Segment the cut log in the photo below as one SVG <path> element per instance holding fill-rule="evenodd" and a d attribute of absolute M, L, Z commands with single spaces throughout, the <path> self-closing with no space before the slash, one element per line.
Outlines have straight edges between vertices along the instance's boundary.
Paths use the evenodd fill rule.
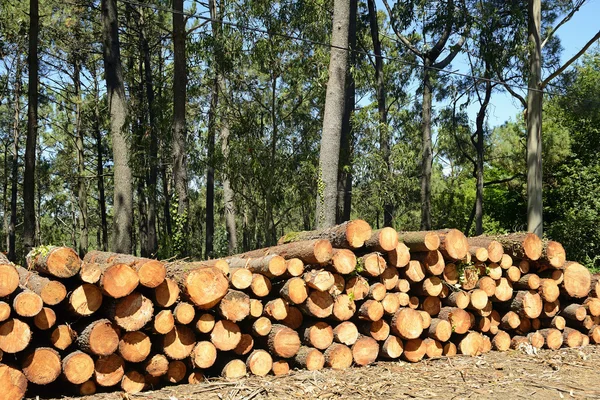
<path fill-rule="evenodd" d="M 209 341 L 199 341 L 195 346 L 191 354 L 192 365 L 197 368 L 205 369 L 211 367 L 215 364 L 217 357 L 217 350 L 213 343 Z"/>
<path fill-rule="evenodd" d="M 258 297 L 264 297 L 268 295 L 272 289 L 272 285 L 270 279 L 263 275 L 259 274 L 253 274 L 252 282 L 250 287 L 253 294 Z"/>
<path fill-rule="evenodd" d="M 496 283 L 493 279 L 488 276 L 481 276 L 476 284 L 476 288 L 484 291 L 488 297 L 492 297 L 495 293 L 496 289 Z"/>
<path fill-rule="evenodd" d="M 538 332 L 532 332 L 527 335 L 527 337 L 530 343 L 533 347 L 537 349 L 541 349 L 544 345 L 545 343 L 545 339 L 543 335 L 542 335 Z"/>
<path fill-rule="evenodd" d="M 549 349 L 556 350 L 562 346 L 563 342 L 563 337 L 562 332 L 556 329 L 552 328 L 543 329 L 537 332 L 544 338 L 545 342 L 545 347 Z"/>
<path fill-rule="evenodd" d="M 9 304 L 5 302 L 1 301 L 0 302 L 0 322 L 6 321 L 10 316 L 12 310 Z"/>
<path fill-rule="evenodd" d="M 187 367 L 185 363 L 179 360 L 173 360 L 175 361 L 170 361 L 168 367 L 167 372 L 164 376 L 165 380 L 170 383 L 175 384 L 183 381 L 187 373 Z"/>
<path fill-rule="evenodd" d="M 140 331 L 133 332 L 128 332 L 124 334 L 119 343 L 119 353 L 125 361 L 133 362 L 135 363 L 144 361 L 150 354 L 152 344 L 150 338 L 144 333 Z"/>
<path fill-rule="evenodd" d="M 585 300 L 584 299 L 583 305 L 586 309 L 588 314 L 595 317 L 600 316 L 600 299 L 590 297 Z"/>
<path fill-rule="evenodd" d="M 412 259 L 421 262 L 426 272 L 432 275 L 442 275 L 444 271 L 446 265 L 443 256 L 441 252 L 437 250 L 434 251 L 417 253 L 412 254 Z"/>
<path fill-rule="evenodd" d="M 19 293 L 14 297 L 13 301 L 12 308 L 17 315 L 24 317 L 33 317 L 41 311 L 43 307 L 43 302 L 40 296 L 30 290 L 26 289 L 21 289 Z"/>
<path fill-rule="evenodd" d="M 54 311 L 51 308 L 45 307 L 34 317 L 34 324 L 38 329 L 42 330 L 46 330 L 50 329 L 55 325 L 57 317 Z"/>
<path fill-rule="evenodd" d="M 563 342 L 568 348 L 573 348 L 581 346 L 583 339 L 583 334 L 576 330 L 571 328 L 565 327 L 562 333 L 563 335 Z"/>
<path fill-rule="evenodd" d="M 367 295 L 369 291 L 370 286 L 365 278 L 361 276 L 356 276 L 349 279 L 346 285 L 346 293 L 351 296 L 353 300 L 358 301 L 363 300 Z"/>
<path fill-rule="evenodd" d="M 84 396 L 90 396 L 95 394 L 97 390 L 96 384 L 94 380 L 89 380 L 79 385 L 78 391 L 79 395 Z"/>
<path fill-rule="evenodd" d="M 186 297 L 196 306 L 202 309 L 209 309 L 213 307 L 226 295 L 229 285 L 228 280 L 218 268 L 214 267 L 198 267 L 192 268 L 186 263 L 170 263 L 167 267 L 167 276 L 177 282 Z"/>
<path fill-rule="evenodd" d="M 569 296 L 573 298 L 583 298 L 587 296 L 591 288 L 591 274 L 587 268 L 575 262 L 567 262 L 562 270 L 563 274 L 563 281 L 560 286 L 563 291 Z"/>
<path fill-rule="evenodd" d="M 332 312 L 332 316 L 335 320 L 340 321 L 346 321 L 350 319 L 355 315 L 356 311 L 356 306 L 353 300 L 351 300 L 350 296 L 346 294 L 341 294 L 336 296 L 334 302 Z"/>
<path fill-rule="evenodd" d="M 87 354 L 77 350 L 64 357 L 62 361 L 62 372 L 68 382 L 75 384 L 82 384 L 90 379 L 94 372 L 94 360 Z"/>
<path fill-rule="evenodd" d="M 255 299 L 250 299 L 250 317 L 255 318 L 259 318 L 263 313 L 264 308 L 261 300 Z"/>
<path fill-rule="evenodd" d="M 82 317 L 91 315 L 100 309 L 103 301 L 103 296 L 101 290 L 95 285 L 84 283 L 71 292 L 68 299 L 68 308 L 69 312 L 76 316 Z"/>
<path fill-rule="evenodd" d="M 325 366 L 332 369 L 341 370 L 349 368 L 352 364 L 353 360 L 352 350 L 347 346 L 343 344 L 338 343 L 334 343 L 324 352 L 325 362 Z"/>
<path fill-rule="evenodd" d="M 357 261 L 356 256 L 353 251 L 346 249 L 333 249 L 333 254 L 331 262 L 334 268 L 337 273 L 346 275 L 352 273 L 356 269 Z"/>
<path fill-rule="evenodd" d="M 442 290 L 443 286 L 442 280 L 436 276 L 431 276 L 426 278 L 421 282 L 420 282 L 413 286 L 414 293 L 424 296 L 439 296 Z"/>
<path fill-rule="evenodd" d="M 124 264 L 129 266 L 138 274 L 140 285 L 150 288 L 155 288 L 161 284 L 164 280 L 166 275 L 166 267 L 164 263 L 160 261 L 148 258 L 136 257 L 131 255 L 97 251 L 89 251 L 84 258 L 84 262 L 95 263 L 99 265 L 101 269 L 105 268 L 103 264 L 107 266 L 118 264 Z"/>
<path fill-rule="evenodd" d="M 430 323 L 427 333 L 428 337 L 435 339 L 441 342 L 446 342 L 449 340 L 453 330 L 451 325 L 449 321 L 437 318 L 433 318 Z"/>
<path fill-rule="evenodd" d="M 288 316 L 289 307 L 286 301 L 280 298 L 278 298 L 268 302 L 264 307 L 264 311 L 265 315 L 277 321 L 283 321 Z"/>
<path fill-rule="evenodd" d="M 407 307 L 409 304 L 410 300 L 410 296 L 406 293 L 402 293 L 402 292 L 396 294 L 399 300 L 400 306 L 401 307 Z"/>
<path fill-rule="evenodd" d="M 426 344 L 423 340 L 418 338 L 407 340 L 404 344 L 404 352 L 403 350 L 402 358 L 410 362 L 417 362 L 422 360 L 426 354 L 427 348 Z"/>
<path fill-rule="evenodd" d="M 563 317 L 571 320 L 582 321 L 584 320 L 587 314 L 586 308 L 578 304 L 573 304 L 566 306 L 559 314 Z"/>
<path fill-rule="evenodd" d="M 394 334 L 404 339 L 413 339 L 419 337 L 423 330 L 423 324 L 421 316 L 419 312 L 408 308 L 402 308 L 397 311 L 391 321 L 392 330 Z"/>
<path fill-rule="evenodd" d="M 144 369 L 147 374 L 153 377 L 158 377 L 162 376 L 166 374 L 168 369 L 169 363 L 168 359 L 162 354 L 155 354 L 147 360 L 144 364 Z"/>
<path fill-rule="evenodd" d="M 369 299 L 380 301 L 384 298 L 387 293 L 387 291 L 385 287 L 382 283 L 377 282 L 370 285 L 369 290 L 367 297 Z"/>
<path fill-rule="evenodd" d="M 406 268 L 402 270 L 403 276 L 412 283 L 416 283 L 421 281 L 425 278 L 426 274 L 425 268 L 421 262 L 417 260 L 410 260 L 410 261 Z"/>
<path fill-rule="evenodd" d="M 335 284 L 335 280 L 333 274 L 328 271 L 324 270 L 310 270 L 304 274 L 303 278 L 306 283 L 309 287 L 322 292 L 328 291 Z"/>
<path fill-rule="evenodd" d="M 511 304 L 511 310 L 517 313 L 522 317 L 531 318 L 529 319 L 537 318 L 541 315 L 543 308 L 543 303 L 540 295 L 534 291 L 530 290 L 528 291 L 518 291 L 513 298 Z"/>
<path fill-rule="evenodd" d="M 269 350 L 275 355 L 284 358 L 291 358 L 297 353 L 301 345 L 299 336 L 297 332 L 283 325 L 274 324 L 268 336 L 268 344 Z"/>
<path fill-rule="evenodd" d="M 493 279 L 496 280 L 500 279 L 502 276 L 503 271 L 499 264 L 492 263 L 488 264 L 487 269 L 486 271 L 488 276 Z"/>
<path fill-rule="evenodd" d="M 379 353 L 379 345 L 376 340 L 368 336 L 360 336 L 355 343 L 351 348 L 353 357 L 354 363 L 360 366 L 365 366 L 375 362 Z"/>
<path fill-rule="evenodd" d="M 397 293 L 387 293 L 385 297 L 381 301 L 384 311 L 385 315 L 393 315 L 398 310 L 400 306 L 400 302 Z M 334 315 L 335 313 L 335 303 L 334 305 Z M 424 303 L 424 310 L 425 308 L 425 301 Z M 337 297 L 336 302 L 337 304 Z M 439 298 L 438 301 L 439 303 Z"/>
<path fill-rule="evenodd" d="M 82 282 L 87 283 L 94 284 L 98 283 L 102 274 L 102 270 L 98 264 L 94 263 L 89 263 L 83 262 L 80 269 L 79 273 L 79 277 Z M 94 387 L 94 394 L 95 392 L 95 385 Z M 87 382 L 92 382 L 91 380 Z"/>
<path fill-rule="evenodd" d="M 262 337 L 266 336 L 271 332 L 272 326 L 272 322 L 266 317 L 259 317 L 252 325 L 252 331 L 255 336 Z"/>
<path fill-rule="evenodd" d="M 488 252 L 487 248 L 483 247 L 475 246 L 469 246 L 469 252 L 472 258 L 475 262 L 480 262 L 482 263 L 487 261 L 488 259 Z"/>
<path fill-rule="evenodd" d="M 11 366 L 0 363 L 0 387 L 2 387 L 2 395 L 4 400 L 20 400 L 24 398 L 27 390 L 28 381 L 22 371 Z"/>
<path fill-rule="evenodd" d="M 456 229 L 451 229 L 447 230 L 443 230 L 437 231 L 440 238 L 440 244 L 439 249 L 441 253 L 454 260 L 462 260 L 467 256 L 469 248 L 469 244 L 464 234 Z"/>
<path fill-rule="evenodd" d="M 364 322 L 360 324 L 360 332 L 365 335 L 371 337 L 379 342 L 385 341 L 389 336 L 391 331 L 391 327 L 385 320 L 381 319 L 381 320 L 373 322 Z"/>
<path fill-rule="evenodd" d="M 64 350 L 70 346 L 76 337 L 76 333 L 71 329 L 69 325 L 64 324 L 62 325 L 58 325 L 52 332 L 50 337 L 50 341 L 54 347 L 60 350 Z"/>
<path fill-rule="evenodd" d="M 409 248 L 411 252 L 421 252 L 434 251 L 438 249 L 440 245 L 440 239 L 439 235 L 435 232 L 429 231 L 421 231 L 419 232 L 398 232 L 398 240 Z"/>
<path fill-rule="evenodd" d="M 547 318 L 551 318 L 558 314 L 561 308 L 560 306 L 560 302 L 558 299 L 552 302 L 544 301 L 542 316 Z"/>
<path fill-rule="evenodd" d="M 530 273 L 522 276 L 519 280 L 513 283 L 513 288 L 519 290 L 537 290 L 541 284 L 541 280 L 537 274 Z"/>
<path fill-rule="evenodd" d="M 301 240 L 262 249 L 255 250 L 237 255 L 242 258 L 260 258 L 272 254 L 276 254 L 286 259 L 297 258 L 301 260 L 306 264 L 324 264 L 330 261 L 333 254 L 332 243 L 326 239 L 315 239 L 311 240 Z"/>
<path fill-rule="evenodd" d="M 303 312 L 310 316 L 317 318 L 326 318 L 332 315 L 334 303 L 333 297 L 327 292 L 312 291 L 307 299 L 304 304 L 300 305 L 299 306 Z"/>
<path fill-rule="evenodd" d="M 295 363 L 300 367 L 307 370 L 311 371 L 320 370 L 324 367 L 325 363 L 325 357 L 322 352 L 317 349 L 305 346 L 301 346 L 294 358 Z"/>
<path fill-rule="evenodd" d="M 443 352 L 443 356 L 450 357 L 456 356 L 458 352 L 456 345 L 452 342 L 448 342 L 444 344 Z"/>
<path fill-rule="evenodd" d="M 483 336 L 478 332 L 469 332 L 465 337 L 461 339 L 458 345 L 458 353 L 471 356 L 475 356 L 480 354 L 484 344 L 483 341 Z"/>
<path fill-rule="evenodd" d="M 503 270 L 508 270 L 513 264 L 513 260 L 511 256 L 507 254 L 503 254 L 502 258 L 499 264 L 500 266 Z"/>
<path fill-rule="evenodd" d="M 395 359 L 399 358 L 402 354 L 403 350 L 403 344 L 402 340 L 398 337 L 391 334 L 381 345 L 380 351 L 380 355 L 384 358 L 389 359 Z"/>
<path fill-rule="evenodd" d="M 471 314 L 462 309 L 455 307 L 443 307 L 438 315 L 438 318 L 444 320 L 448 321 L 451 325 L 454 332 L 458 334 L 465 334 L 470 329 L 471 325 Z"/>
<path fill-rule="evenodd" d="M 394 228 L 386 227 L 381 229 L 373 231 L 371 237 L 365 241 L 364 246 L 371 250 L 382 252 L 386 252 L 394 250 L 398 244 L 398 235 Z"/>
<path fill-rule="evenodd" d="M 492 340 L 492 347 L 494 350 L 501 351 L 506 351 L 510 349 L 511 342 L 511 338 L 509 334 L 507 332 L 500 330 L 495 334 L 493 339 Z"/>
<path fill-rule="evenodd" d="M 241 340 L 241 331 L 239 327 L 236 323 L 226 320 L 220 320 L 215 325 L 210 336 L 212 342 L 218 350 L 227 351 L 235 349 Z M 193 337 L 193 332 L 190 333 Z"/>
<path fill-rule="evenodd" d="M 26 258 L 28 269 L 37 271 L 47 275 L 51 275 L 60 278 L 68 278 L 72 277 L 78 273 L 81 267 L 81 260 L 73 249 L 67 247 L 42 246 L 32 249 Z"/>
<path fill-rule="evenodd" d="M 392 266 L 388 266 L 379 277 L 381 283 L 385 286 L 386 290 L 390 291 L 394 289 L 397 285 L 399 278 L 398 272 L 397 268 Z"/>
<path fill-rule="evenodd" d="M 304 262 L 301 260 L 297 258 L 293 258 L 286 260 L 286 266 L 287 272 L 290 276 L 294 277 L 298 277 L 302 275 L 304 271 Z"/>
<path fill-rule="evenodd" d="M 512 283 L 519 281 L 522 275 L 520 269 L 516 266 L 510 266 L 506 271 L 506 276 L 508 280 Z"/>
<path fill-rule="evenodd" d="M 362 247 L 366 241 L 370 239 L 372 235 L 372 231 L 370 225 L 363 220 L 357 219 L 358 220 L 347 221 L 342 224 L 321 230 L 314 231 L 294 232 L 289 233 L 279 239 L 278 244 L 282 244 L 301 241 L 308 241 L 316 239 L 325 239 L 331 242 L 333 247 L 355 249 Z"/>
<path fill-rule="evenodd" d="M 67 294 L 66 287 L 61 282 L 43 277 L 34 272 L 18 266 L 17 271 L 19 275 L 19 283 L 22 288 L 28 289 L 40 296 L 44 303 L 51 306 L 56 305 L 65 299 Z M 0 294 L 5 291 L 2 287 L 8 288 L 13 287 L 9 277 L 9 282 L 4 282 L 0 284 Z M 1 265 L 0 267 L 0 275 L 1 273 Z"/>
<path fill-rule="evenodd" d="M 358 330 L 355 324 L 351 322 L 347 321 L 339 324 L 333 329 L 333 338 L 335 342 L 350 346 L 354 344 L 358 338 L 359 334 Z"/>
<path fill-rule="evenodd" d="M 238 322 L 246 318 L 250 313 L 250 299 L 248 295 L 240 291 L 230 289 L 219 304 L 219 312 L 224 318 L 233 322 Z M 193 312 L 193 307 L 190 306 Z M 176 307 L 175 311 L 177 311 Z"/>
<path fill-rule="evenodd" d="M 114 298 L 122 298 L 132 293 L 136 289 L 139 284 L 139 277 L 133 268 L 125 264 L 116 264 L 112 265 L 104 264 L 99 264 L 102 269 L 102 274 L 98 284 L 105 294 Z"/>
<path fill-rule="evenodd" d="M 41 347 L 30 350 L 23 360 L 22 365 L 22 369 L 23 373 L 29 382 L 40 385 L 45 385 L 55 381 L 62 371 L 61 358 L 58 352 L 52 348 Z"/>
<path fill-rule="evenodd" d="M 598 325 L 594 325 L 593 327 L 589 329 L 588 333 L 588 337 L 589 337 L 591 343 L 596 344 L 600 343 L 600 326 Z"/>
<path fill-rule="evenodd" d="M 409 308 L 416 309 L 418 308 L 420 304 L 420 300 L 419 297 L 415 296 L 410 296 L 409 300 L 408 305 Z"/>
<path fill-rule="evenodd" d="M 215 323 L 215 318 L 212 314 L 205 313 L 201 315 L 200 315 L 196 323 L 196 330 L 201 333 L 210 333 L 214 327 Z"/>
<path fill-rule="evenodd" d="M 514 258 L 522 259 L 525 258 L 536 262 L 542 255 L 543 244 L 539 237 L 532 233 L 513 233 L 515 234 L 502 235 L 491 237 L 493 236 L 481 236 L 474 239 L 491 241 L 495 240 L 502 244 L 505 253 Z M 474 245 L 473 241 L 470 242 Z"/>
<path fill-rule="evenodd" d="M 345 292 L 346 284 L 344 276 L 340 274 L 335 273 L 334 275 L 333 273 L 334 281 L 334 285 L 328 290 L 331 295 L 335 297 Z"/>
<path fill-rule="evenodd" d="M 493 300 L 500 302 L 504 302 L 508 301 L 512 298 L 513 294 L 513 288 L 511 282 L 506 279 L 502 277 L 496 281 L 496 289 Z"/>
<path fill-rule="evenodd" d="M 466 309 L 470 303 L 470 296 L 468 292 L 462 291 L 454 291 L 449 294 L 448 297 L 444 298 L 442 301 L 443 304 L 452 307 L 456 307 L 462 309 Z"/>
<path fill-rule="evenodd" d="M 543 241 L 543 246 L 542 255 L 540 259 L 540 263 L 547 264 L 554 268 L 561 268 L 565 264 L 566 258 L 566 253 L 564 247 L 559 242 L 548 240 L 550 241 Z"/>
<path fill-rule="evenodd" d="M 403 243 L 399 243 L 396 248 L 388 252 L 387 255 L 389 264 L 398 268 L 402 268 L 406 266 L 410 260 L 410 251 L 408 247 Z"/>
<path fill-rule="evenodd" d="M 144 390 L 146 384 L 144 375 L 139 372 L 134 370 L 130 370 L 125 373 L 121 381 L 121 389 L 125 392 L 129 394 L 134 394 L 139 393 Z"/>
<path fill-rule="evenodd" d="M 172 330 L 175 324 L 175 319 L 171 310 L 162 310 L 155 315 L 153 323 L 153 328 L 155 332 L 162 335 L 166 334 Z"/>
<path fill-rule="evenodd" d="M 430 338 L 423 339 L 423 343 L 426 349 L 426 351 L 425 355 L 430 359 L 438 358 L 442 356 L 443 354 L 443 344 L 438 341 L 434 339 Z"/>
<path fill-rule="evenodd" d="M 512 311 L 510 311 L 505 314 L 504 315 L 501 320 L 500 327 L 505 330 L 513 330 L 519 328 L 519 327 L 521 323 L 521 319 L 518 314 Z"/>
<path fill-rule="evenodd" d="M 109 317 L 120 327 L 127 331 L 134 331 L 142 329 L 148 322 L 152 320 L 153 314 L 153 302 L 138 292 L 134 292 L 127 296 L 117 300 L 109 307 L 108 312 Z"/>
<path fill-rule="evenodd" d="M 229 274 L 228 279 L 232 287 L 239 290 L 243 290 L 249 288 L 252 282 L 252 272 L 245 268 L 231 268 Z"/>
<path fill-rule="evenodd" d="M 287 280 L 284 285 L 279 292 L 281 297 L 294 304 L 301 304 L 307 299 L 308 295 L 308 291 L 305 280 L 298 277 L 294 277 Z"/>
<path fill-rule="evenodd" d="M 226 261 L 230 268 L 242 268 L 247 269 L 251 272 L 261 274 L 271 278 L 283 275 L 287 271 L 287 267 L 285 259 L 275 253 L 271 253 L 271 254 L 259 257 L 234 257 L 223 259 L 222 260 Z M 201 263 L 206 266 L 215 266 L 219 260 L 210 260 L 204 261 Z"/>
<path fill-rule="evenodd" d="M 180 291 L 178 284 L 173 279 L 166 278 L 161 284 L 154 289 L 154 296 L 156 304 L 160 307 L 165 308 L 171 307 L 174 303 L 175 304 L 179 297 Z"/>
<path fill-rule="evenodd" d="M 359 319 L 371 321 L 378 321 L 383 317 L 384 313 L 383 307 L 379 301 L 373 300 L 367 300 L 357 309 L 357 315 Z"/>
<path fill-rule="evenodd" d="M 280 359 L 282 360 L 277 360 L 273 362 L 273 368 L 272 366 L 273 375 L 276 376 L 288 375 L 289 374 L 291 369 L 290 367 L 290 363 L 286 360 Z"/>
<path fill-rule="evenodd" d="M 99 319 L 91 322 L 81 330 L 81 332 L 77 337 L 77 344 L 79 348 L 85 352 L 100 356 L 107 356 L 115 352 L 119 345 L 119 336 L 113 324 L 107 319 Z"/>
<path fill-rule="evenodd" d="M 365 255 L 357 260 L 357 269 L 364 275 L 368 277 L 379 277 L 383 272 L 386 268 L 386 262 L 384 258 L 379 255 L 379 253 L 370 253 Z"/>
<path fill-rule="evenodd" d="M 124 374 L 124 360 L 116 354 L 111 354 L 111 355 L 99 358 L 95 363 L 95 380 L 98 385 L 108 387 L 116 385 L 121 381 Z"/>
<path fill-rule="evenodd" d="M 235 359 L 228 362 L 223 368 L 221 372 L 221 377 L 228 379 L 237 379 L 241 378 L 245 376 L 247 372 L 246 365 L 243 361 L 238 359 Z"/>
<path fill-rule="evenodd" d="M 308 345 L 315 348 L 320 350 L 324 350 L 328 348 L 333 342 L 333 328 L 328 324 L 322 321 L 321 321 L 311 325 L 307 326 L 304 331 L 303 336 L 304 342 Z"/>
<path fill-rule="evenodd" d="M 172 360 L 181 360 L 187 358 L 191 353 L 196 343 L 196 338 L 192 329 L 184 325 L 175 325 L 172 331 L 163 336 L 162 346 L 165 354 L 168 357 Z M 229 321 L 219 321 L 215 327 L 215 329 L 211 335 L 211 340 L 219 323 Z M 226 349 L 229 350 L 233 349 L 235 346 Z"/>
<path fill-rule="evenodd" d="M 273 364 L 273 360 L 271 356 L 267 351 L 259 349 L 260 350 L 254 350 L 248 357 L 246 361 L 246 365 L 250 372 L 258 376 L 265 376 L 271 371 Z"/>
<path fill-rule="evenodd" d="M 16 353 L 25 349 L 31 340 L 32 334 L 29 325 L 16 318 L 11 318 L 0 324 L 0 349 L 5 353 Z"/>
<path fill-rule="evenodd" d="M 241 337 L 240 341 L 236 347 L 233 351 L 235 354 L 240 356 L 249 354 L 254 348 L 254 341 L 253 337 L 249 334 L 243 333 Z"/>

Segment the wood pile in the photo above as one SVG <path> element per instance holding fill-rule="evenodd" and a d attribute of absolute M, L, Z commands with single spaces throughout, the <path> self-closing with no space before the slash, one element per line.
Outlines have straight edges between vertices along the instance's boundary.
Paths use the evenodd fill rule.
<path fill-rule="evenodd" d="M 281 238 L 278 245 L 216 260 L 168 263 L 121 254 L 91 251 L 82 261 L 72 249 L 61 247 L 40 247 L 28 255 L 26 268 L 19 267 L 0 256 L 0 382 L 5 400 L 22 399 L 27 390 L 56 390 L 58 395 L 91 394 L 99 390 L 122 390 L 133 393 L 167 384 L 203 382 L 205 377 L 239 378 L 249 373 L 261 376 L 287 374 L 293 367 L 314 370 L 368 365 L 379 359 L 416 362 L 422 359 L 459 354 L 476 355 L 494 350 L 577 347 L 600 342 L 600 280 L 580 264 L 567 261 L 563 247 L 557 242 L 541 240 L 532 233 L 467 238 L 455 229 L 424 232 L 397 232 L 391 227 L 373 231 L 365 221 L 356 220 L 321 231 L 291 233 Z"/>

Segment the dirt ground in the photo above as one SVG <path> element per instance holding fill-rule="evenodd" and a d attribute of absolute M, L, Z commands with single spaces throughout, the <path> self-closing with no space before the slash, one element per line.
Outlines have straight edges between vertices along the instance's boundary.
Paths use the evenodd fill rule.
<path fill-rule="evenodd" d="M 400 361 L 382 362 L 363 368 L 354 368 L 343 371 L 324 370 L 320 371 L 295 371 L 288 376 L 249 377 L 238 381 L 212 380 L 204 384 L 171 386 L 161 390 L 131 395 L 120 393 L 97 394 L 86 398 L 95 400 L 150 399 L 181 400 L 192 399 L 217 400 L 300 399 L 530 399 L 600 399 L 600 346 L 588 346 L 582 349 L 562 349 L 558 351 L 540 350 L 537 354 L 529 355 L 516 351 L 502 353 L 492 352 L 479 357 L 460 356 L 423 361 L 415 364 Z"/>

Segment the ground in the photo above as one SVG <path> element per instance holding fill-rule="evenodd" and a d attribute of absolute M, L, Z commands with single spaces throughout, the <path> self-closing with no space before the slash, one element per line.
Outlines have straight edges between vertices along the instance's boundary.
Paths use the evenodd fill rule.
<path fill-rule="evenodd" d="M 299 399 L 495 399 L 600 399 L 600 346 L 588 346 L 582 349 L 563 349 L 556 351 L 542 350 L 530 355 L 518 351 L 492 352 L 479 357 L 460 356 L 423 361 L 415 364 L 400 361 L 382 362 L 363 368 L 354 368 L 342 371 L 325 370 L 319 371 L 296 371 L 286 376 L 251 377 L 234 382 L 218 379 L 204 384 L 172 386 L 156 391 L 127 396 L 121 393 L 98 394 L 87 398 L 96 400 L 147 399 L 183 400 L 188 399 L 214 400 Z"/>

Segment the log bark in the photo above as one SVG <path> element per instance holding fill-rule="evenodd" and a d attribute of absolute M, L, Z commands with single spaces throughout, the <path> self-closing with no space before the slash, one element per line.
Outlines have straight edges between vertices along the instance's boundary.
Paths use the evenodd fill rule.
<path fill-rule="evenodd" d="M 57 247 L 52 246 L 48 247 L 39 247 L 31 251 L 26 258 L 28 269 L 37 271 L 43 274 L 54 276 L 58 278 L 69 278 L 75 276 L 79 271 L 81 267 L 81 260 L 77 254 L 73 249 L 66 247 Z"/>
<path fill-rule="evenodd" d="M 117 264 L 125 264 L 131 267 L 137 274 L 139 278 L 139 283 L 143 286 L 150 288 L 155 288 L 163 282 L 166 276 L 166 267 L 164 263 L 158 260 L 141 257 L 136 257 L 131 255 L 98 251 L 91 251 L 86 254 L 84 258 L 84 263 L 90 263 L 97 264 L 101 269 L 105 269 L 109 266 Z"/>
<path fill-rule="evenodd" d="M 278 243 L 279 245 L 301 241 L 308 241 L 318 239 L 325 239 L 331 242 L 333 247 L 340 248 L 356 249 L 362 247 L 365 243 L 372 235 L 372 231 L 370 225 L 366 222 L 362 220 L 352 220 L 332 227 L 314 231 L 294 232 L 289 233 L 279 239 Z"/>
<path fill-rule="evenodd" d="M 423 252 L 434 251 L 438 249 L 441 241 L 439 236 L 436 232 L 428 231 L 420 231 L 418 232 L 398 232 L 398 241 L 402 243 L 409 248 L 411 252 Z"/>
<path fill-rule="evenodd" d="M 286 259 L 297 258 L 301 260 L 306 264 L 324 264 L 330 261 L 333 255 L 333 250 L 331 242 L 326 239 L 315 239 L 311 240 L 306 240 L 296 241 L 289 243 L 262 249 L 255 250 L 237 255 L 242 258 L 260 258 L 272 254 L 276 254 Z"/>
<path fill-rule="evenodd" d="M 32 271 L 17 266 L 17 270 L 19 277 L 19 285 L 23 288 L 29 289 L 41 297 L 44 303 L 51 306 L 56 305 L 66 298 L 67 293 L 66 288 L 61 282 L 43 277 Z M 5 291 L 2 287 L 12 286 L 10 278 L 9 281 L 0 284 L 0 294 Z"/>

